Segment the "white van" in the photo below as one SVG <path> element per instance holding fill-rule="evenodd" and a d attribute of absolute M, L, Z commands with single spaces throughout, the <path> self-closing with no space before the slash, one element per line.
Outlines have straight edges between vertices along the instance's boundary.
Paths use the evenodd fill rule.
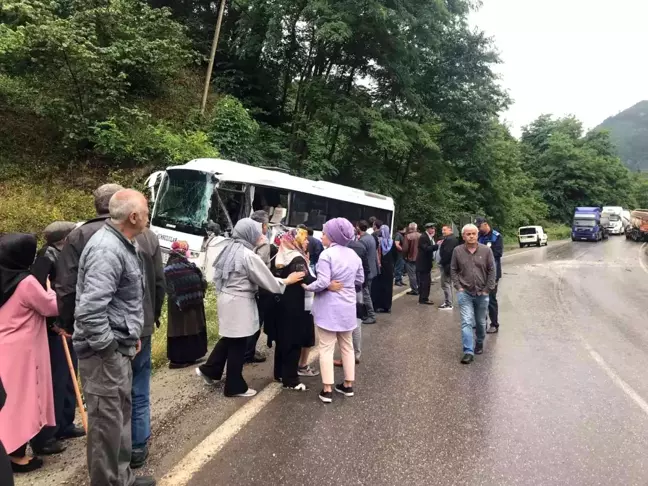
<path fill-rule="evenodd" d="M 523 248 L 525 246 L 529 246 L 534 245 L 539 247 L 548 244 L 548 236 L 544 231 L 542 226 L 525 226 L 519 228 L 518 233 L 518 239 L 520 248 Z"/>

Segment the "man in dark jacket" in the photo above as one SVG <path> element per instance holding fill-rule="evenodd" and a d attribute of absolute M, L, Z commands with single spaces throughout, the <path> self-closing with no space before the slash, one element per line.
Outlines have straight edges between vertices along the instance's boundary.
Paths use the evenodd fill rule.
<path fill-rule="evenodd" d="M 431 284 L 431 273 L 433 266 L 434 252 L 438 250 L 438 246 L 434 240 L 436 232 L 434 223 L 429 223 L 425 225 L 426 231 L 420 237 L 418 244 L 418 253 L 416 261 L 416 267 L 419 290 L 419 304 L 426 305 L 433 305 L 433 302 L 429 299 Z"/>
<path fill-rule="evenodd" d="M 451 225 L 444 225 L 442 229 L 443 240 L 439 246 L 439 262 L 441 273 L 441 286 L 444 293 L 444 303 L 438 307 L 441 309 L 453 310 L 453 297 L 451 277 L 451 264 L 453 251 L 459 243 L 459 239 L 454 236 Z"/>
<path fill-rule="evenodd" d="M 99 187 L 94 193 L 94 203 L 97 216 L 93 219 L 88 221 L 70 233 L 61 251 L 56 267 L 57 279 L 56 291 L 59 311 L 59 322 L 62 329 L 68 334 L 72 334 L 74 330 L 74 318 L 79 259 L 86 244 L 97 231 L 102 228 L 109 217 L 109 201 L 114 194 L 123 188 L 116 184 L 106 184 Z"/>
<path fill-rule="evenodd" d="M 486 333 L 497 333 L 499 329 L 497 293 L 498 289 L 498 282 L 502 275 L 501 263 L 501 259 L 503 255 L 504 248 L 502 235 L 497 231 L 491 228 L 488 222 L 485 218 L 477 218 L 476 225 L 479 229 L 479 243 L 489 247 L 493 253 L 496 269 L 496 285 L 489 295 L 489 305 L 488 310 L 490 322 L 490 326 Z"/>
<path fill-rule="evenodd" d="M 360 241 L 353 241 L 348 244 L 348 247 L 355 251 L 360 258 L 362 262 L 364 273 L 364 280 L 363 287 L 366 287 L 368 284 L 370 272 L 371 271 L 366 248 Z M 362 309 L 364 310 L 357 316 L 359 320 L 357 327 L 353 331 L 352 335 L 356 364 L 359 364 L 361 355 L 362 341 L 361 321 L 366 318 L 366 309 L 363 302 Z M 335 364 L 338 366 L 342 366 L 341 360 L 337 360 Z M 361 290 L 360 294 L 364 296 L 364 294 Z"/>
<path fill-rule="evenodd" d="M 46 427 L 35 437 L 36 444 L 32 441 L 32 447 L 36 453 L 42 454 L 38 442 L 45 440 L 43 449 L 56 449 L 61 450 L 60 443 L 52 443 L 50 438 L 63 439 L 81 437 L 85 435 L 84 429 L 74 424 L 76 401 L 74 385 L 68 366 L 62 339 L 67 339 L 74 369 L 77 370 L 77 358 L 71 343 L 70 336 L 61 330 L 57 318 L 47 318 L 48 340 L 52 378 L 53 392 L 56 427 L 52 430 Z M 46 280 L 49 280 L 51 288 L 56 291 L 58 284 L 56 269 L 61 250 L 67 237 L 75 228 L 76 224 L 71 222 L 57 221 L 45 227 L 44 234 L 46 243 L 39 251 L 31 269 L 32 273 L 43 287 L 47 288 Z"/>
<path fill-rule="evenodd" d="M 161 252 L 157 235 L 149 229 L 145 229 L 136 239 L 139 256 L 143 264 L 143 271 L 145 283 L 145 289 L 143 297 L 144 317 L 144 325 L 140 339 L 141 343 L 140 351 L 131 362 L 133 374 L 132 381 L 132 419 L 131 423 L 132 437 L 132 444 L 131 467 L 136 468 L 142 467 L 148 456 L 148 443 L 151 433 L 150 408 L 151 348 L 151 339 L 155 325 L 159 326 L 159 321 L 165 297 L 165 290 L 164 271 Z"/>

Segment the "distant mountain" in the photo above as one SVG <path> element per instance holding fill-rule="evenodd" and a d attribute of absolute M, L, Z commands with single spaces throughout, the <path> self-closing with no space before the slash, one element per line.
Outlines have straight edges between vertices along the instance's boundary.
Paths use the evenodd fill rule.
<path fill-rule="evenodd" d="M 619 156 L 626 166 L 632 170 L 648 171 L 648 100 L 642 101 L 614 116 L 610 117 L 596 128 L 610 130 L 612 139 L 617 147 L 617 151 Z"/>

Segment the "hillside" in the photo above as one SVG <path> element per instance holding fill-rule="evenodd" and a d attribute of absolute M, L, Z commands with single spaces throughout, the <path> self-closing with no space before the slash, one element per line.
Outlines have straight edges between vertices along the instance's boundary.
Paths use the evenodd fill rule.
<path fill-rule="evenodd" d="M 632 170 L 648 171 L 648 100 L 640 102 L 633 106 L 614 116 L 607 119 L 597 128 L 610 130 L 612 138 L 617 147 L 618 154 L 626 166 Z"/>

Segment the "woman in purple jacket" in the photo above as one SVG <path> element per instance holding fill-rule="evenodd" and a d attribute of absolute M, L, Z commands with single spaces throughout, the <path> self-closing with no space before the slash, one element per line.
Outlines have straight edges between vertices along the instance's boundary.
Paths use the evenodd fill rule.
<path fill-rule="evenodd" d="M 336 391 L 348 397 L 354 396 L 353 386 L 355 370 L 355 360 L 352 339 L 352 331 L 357 327 L 356 312 L 356 290 L 361 287 L 364 281 L 364 273 L 361 260 L 354 251 L 346 246 L 354 239 L 355 233 L 353 225 L 345 218 L 336 218 L 327 222 L 323 228 L 322 242 L 326 248 L 320 255 L 317 265 L 317 280 L 304 288 L 316 293 L 312 309 L 317 334 L 320 365 L 323 387 L 319 397 L 322 402 L 331 404 L 334 381 L 334 367 L 333 358 L 336 341 L 339 344 L 342 358 L 345 378 L 343 383 L 334 387 Z M 333 281 L 341 282 L 342 289 L 338 291 L 327 290 Z"/>

